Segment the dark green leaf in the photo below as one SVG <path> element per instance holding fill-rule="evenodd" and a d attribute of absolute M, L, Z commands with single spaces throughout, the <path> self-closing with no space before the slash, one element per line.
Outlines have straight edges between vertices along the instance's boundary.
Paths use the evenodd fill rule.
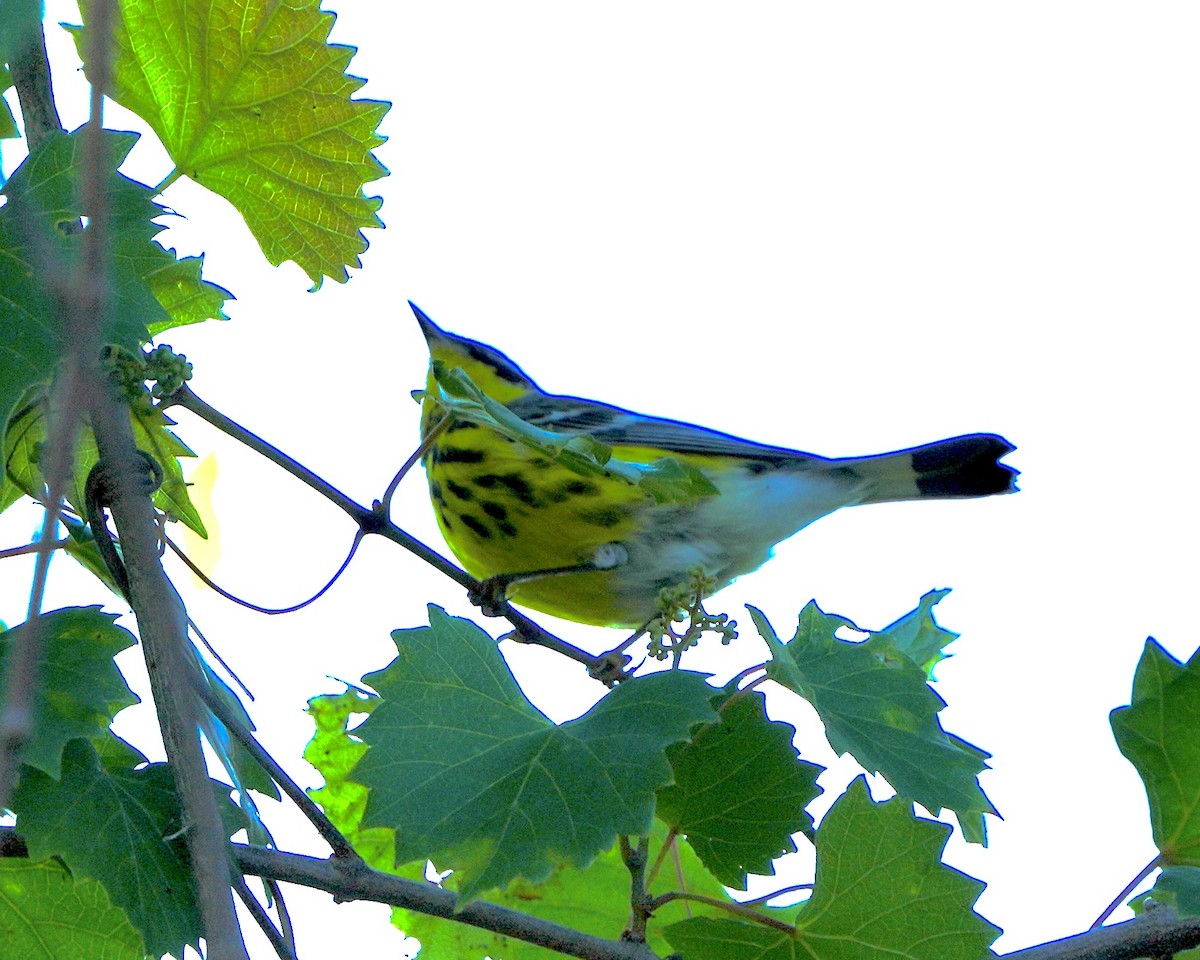
<path fill-rule="evenodd" d="M 874 633 L 862 643 L 838 639 L 834 633 L 844 626 L 859 629 L 843 617 L 825 614 L 811 600 L 801 613 L 796 634 L 787 645 L 780 642 L 759 611 L 751 609 L 753 620 L 773 653 L 767 675 L 806 698 L 819 713 L 831 746 L 839 753 L 850 753 L 866 770 L 882 774 L 898 793 L 936 812 L 946 808 L 955 812 L 968 840 L 985 842 L 984 814 L 996 813 L 977 782 L 989 754 L 942 730 L 937 713 L 946 705 L 928 684 L 926 672 L 885 632 Z"/>
<path fill-rule="evenodd" d="M 1148 639 L 1135 674 L 1131 705 L 1113 710 L 1110 721 L 1119 749 L 1137 770 L 1145 786 L 1149 802 L 1152 831 L 1164 864 L 1200 866 L 1200 745 L 1196 732 L 1200 727 L 1200 650 L 1184 666 L 1152 639 Z"/>
<path fill-rule="evenodd" d="M 427 858 L 457 873 L 461 892 L 468 897 L 520 877 L 535 881 L 546 878 L 559 860 L 583 867 L 614 844 L 617 834 L 642 834 L 650 828 L 655 791 L 671 779 L 664 748 L 686 737 L 691 726 L 715 717 L 707 701 L 711 691 L 700 675 L 672 671 L 636 679 L 613 690 L 583 717 L 556 727 L 525 699 L 492 640 L 479 627 L 430 606 L 431 627 L 394 632 L 399 655 L 388 668 L 364 678 L 384 699 L 356 732 L 370 747 L 356 768 L 354 777 L 370 789 L 365 819 L 367 825 L 396 827 L 398 863 Z"/>
<path fill-rule="evenodd" d="M 60 777 L 63 749 L 74 738 L 107 736 L 109 725 L 117 711 L 138 702 L 113 662 L 114 655 L 136 643 L 130 632 L 114 624 L 115 616 L 101 612 L 99 607 L 63 609 L 42 615 L 38 621 L 40 641 L 39 681 L 33 704 L 35 733 L 22 752 L 21 761 L 53 778 Z M 27 626 L 21 625 L 0 635 L 0 695 L 11 649 Z"/>
<path fill-rule="evenodd" d="M 1151 900 L 1159 906 L 1169 906 L 1181 916 L 1200 916 L 1200 867 L 1192 866 L 1169 866 L 1163 869 L 1151 890 L 1139 896 L 1131 903 L 1139 914 L 1145 910 L 1147 900 Z"/>
<path fill-rule="evenodd" d="M 383 226 L 376 213 L 381 200 L 364 196 L 363 185 L 388 174 L 371 152 L 385 141 L 375 131 L 390 105 L 350 97 L 364 82 L 344 72 L 355 50 L 326 42 L 335 16 L 320 10 L 318 0 L 281 4 L 258 0 L 242 4 L 196 4 L 181 0 L 123 0 L 117 12 L 114 99 L 137 114 L 154 129 L 176 165 L 176 174 L 187 176 L 230 201 L 242 214 L 267 258 L 274 264 L 293 259 L 318 286 L 324 275 L 343 282 L 368 246 L 362 229 Z M 76 34 L 82 56 L 82 30 Z M 86 25 L 88 4 L 81 5 Z"/>
<path fill-rule="evenodd" d="M 166 764 L 154 764 L 135 770 L 103 766 L 95 749 L 87 740 L 73 740 L 64 751 L 62 776 L 60 782 L 26 766 L 13 800 L 18 830 L 26 839 L 34 860 L 59 855 L 75 875 L 92 878 L 103 884 L 113 903 L 122 908 L 143 935 L 147 950 L 157 956 L 167 952 L 181 957 L 184 945 L 196 946 L 202 930 L 181 828 L 180 811 L 172 774 Z M 223 815 L 230 817 L 227 787 Z"/>
<path fill-rule="evenodd" d="M 658 793 L 658 816 L 685 836 L 703 863 L 724 886 L 745 888 L 747 873 L 773 874 L 772 860 L 796 849 L 790 835 L 799 832 L 811 833 L 812 821 L 804 808 L 821 793 L 815 782 L 823 768 L 798 759 L 792 741 L 796 729 L 788 724 L 767 719 L 764 696 L 756 691 L 738 695 L 720 712 L 720 721 L 695 730 L 690 740 L 669 750 L 675 782 Z"/>
<path fill-rule="evenodd" d="M 899 649 L 905 652 L 931 679 L 937 663 L 946 658 L 944 647 L 958 638 L 959 634 L 946 630 L 936 623 L 932 608 L 951 592 L 947 589 L 931 591 L 922 596 L 917 608 L 879 632 L 890 637 Z"/>
<path fill-rule="evenodd" d="M 0 955 L 18 960 L 144 960 L 145 952 L 140 935 L 120 909 L 112 905 L 102 884 L 80 877 L 74 877 L 58 861 L 0 858 Z"/>
<path fill-rule="evenodd" d="M 959 960 L 984 956 L 1000 930 L 974 912 L 973 905 L 985 885 L 939 862 L 951 829 L 945 825 L 913 817 L 908 806 L 898 799 L 878 804 L 871 802 L 864 780 L 860 777 L 835 804 L 818 828 L 816 880 L 811 899 L 801 908 L 794 933 L 735 920 L 689 919 L 666 928 L 666 939 L 689 960 Z"/>

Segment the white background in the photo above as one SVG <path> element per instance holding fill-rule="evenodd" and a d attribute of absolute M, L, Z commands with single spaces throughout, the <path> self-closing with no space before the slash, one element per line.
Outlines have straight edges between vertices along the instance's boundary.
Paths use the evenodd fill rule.
<path fill-rule="evenodd" d="M 1143 788 L 1111 740 L 1107 711 L 1128 701 L 1132 672 L 1147 634 L 1184 659 L 1195 649 L 1195 332 L 1200 225 L 1198 8 L 1188 3 L 607 3 L 346 3 L 333 38 L 361 48 L 350 70 L 371 80 L 361 95 L 393 101 L 379 157 L 393 175 L 367 189 L 386 198 L 360 274 L 311 294 L 295 265 L 270 268 L 226 202 L 182 182 L 164 196 L 184 216 L 162 239 L 185 253 L 207 253 L 206 276 L 235 292 L 230 322 L 173 332 L 164 338 L 196 363 L 195 391 L 367 504 L 414 447 L 418 412 L 408 393 L 423 383 L 426 353 L 404 300 L 412 298 L 446 329 L 499 345 L 547 389 L 596 398 L 830 456 L 869 454 L 972 431 L 999 431 L 1017 443 L 1022 493 L 994 500 L 876 506 L 823 519 L 713 603 L 749 624 L 741 604 L 759 604 L 784 635 L 808 598 L 869 628 L 889 624 L 931 587 L 953 586 L 937 615 L 962 637 L 938 672 L 945 727 L 995 754 L 982 785 L 1001 812 L 986 851 L 952 839 L 946 860 L 989 884 L 977 908 L 1005 930 L 1001 951 L 1081 931 L 1153 854 Z M 471 616 L 461 591 L 391 544 L 367 542 L 346 577 L 317 605 L 291 617 L 261 618 L 200 591 L 171 559 L 192 616 L 254 691 L 261 738 L 302 784 L 320 782 L 298 755 L 311 731 L 304 700 L 389 661 L 389 629 L 424 624 L 426 600 Z M 337 566 L 353 532 L 349 522 L 308 490 L 181 413 L 179 433 L 199 454 L 216 453 L 219 556 L 200 554 L 223 585 L 262 604 L 286 605 L 312 593 Z M 352 942 L 380 957 L 402 956 L 402 938 L 386 926 L 386 909 L 297 892 L 290 898 L 304 955 Z M 504 644 L 533 699 L 559 720 L 583 712 L 600 693 L 571 663 Z M 49 27 L 60 109 L 69 128 L 85 119 L 81 79 L 65 36 Z M 63 560 L 54 563 L 48 606 L 113 601 Z M 418 474 L 404 483 L 395 519 L 441 549 Z M 807 707 L 780 693 L 772 711 L 798 724 L 806 757 L 831 763 Z M 0 619 L 22 621 L 28 568 L 12 560 L 3 567 Z M 764 657 L 750 633 L 706 663 L 723 678 Z M 154 184 L 171 166 L 147 136 L 125 171 Z M 283 812 L 277 836 L 290 849 L 323 852 L 296 817 Z M 36 515 L 15 509 L 0 520 L 0 545 L 28 540 Z M 562 635 L 596 651 L 612 645 L 617 633 L 551 622 Z M 119 730 L 154 755 L 145 706 L 121 715 Z M 854 772 L 842 763 L 821 782 L 835 794 Z M 49 23 L 78 20 L 70 5 L 50 2 Z M 135 651 L 121 660 L 144 691 Z M 135 121 L 114 108 L 110 124 L 133 129 Z M 5 172 L 20 158 L 4 143 Z"/>

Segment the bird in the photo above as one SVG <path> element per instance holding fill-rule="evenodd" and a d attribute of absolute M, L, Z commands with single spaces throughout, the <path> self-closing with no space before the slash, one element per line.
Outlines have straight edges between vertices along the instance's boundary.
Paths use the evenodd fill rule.
<path fill-rule="evenodd" d="M 430 368 L 422 401 L 423 464 L 438 526 L 455 557 L 475 579 L 500 586 L 509 601 L 577 623 L 637 629 L 657 615 L 660 592 L 687 584 L 693 571 L 702 571 L 713 594 L 764 563 L 778 544 L 821 517 L 845 506 L 911 500 L 973 498 L 1016 492 L 1017 469 L 998 461 L 1016 448 L 1002 436 L 979 432 L 876 455 L 834 459 L 756 442 L 690 423 L 646 415 L 594 400 L 548 393 L 496 347 L 444 331 L 410 301 L 430 353 Z M 528 424 L 555 437 L 591 439 L 611 447 L 612 457 L 639 465 L 670 457 L 712 484 L 709 492 L 663 503 L 623 477 L 600 471 L 576 472 L 536 447 L 493 429 L 485 418 L 458 416 L 440 400 L 436 370 L 462 370 L 482 393 Z"/>

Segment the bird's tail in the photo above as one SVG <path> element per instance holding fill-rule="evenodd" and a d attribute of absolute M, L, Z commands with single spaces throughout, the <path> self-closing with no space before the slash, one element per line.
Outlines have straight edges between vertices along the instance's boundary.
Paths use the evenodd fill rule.
<path fill-rule="evenodd" d="M 873 456 L 836 460 L 832 464 L 851 470 L 866 481 L 866 492 L 861 502 L 866 503 L 933 498 L 968 498 L 1015 492 L 1017 470 L 998 461 L 1016 448 L 999 435 L 973 434 L 943 440 L 916 447 Z"/>

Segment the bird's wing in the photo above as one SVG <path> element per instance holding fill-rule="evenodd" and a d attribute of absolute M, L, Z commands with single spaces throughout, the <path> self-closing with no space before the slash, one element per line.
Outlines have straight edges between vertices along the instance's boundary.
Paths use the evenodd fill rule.
<path fill-rule="evenodd" d="M 785 448 L 752 442 L 729 434 L 680 421 L 643 415 L 621 408 L 580 398 L 534 393 L 519 398 L 508 405 L 515 414 L 528 423 L 555 432 L 585 434 L 611 446 L 631 446 L 657 448 L 665 452 L 737 457 L 777 463 L 807 460 L 820 463 L 824 458 Z"/>

